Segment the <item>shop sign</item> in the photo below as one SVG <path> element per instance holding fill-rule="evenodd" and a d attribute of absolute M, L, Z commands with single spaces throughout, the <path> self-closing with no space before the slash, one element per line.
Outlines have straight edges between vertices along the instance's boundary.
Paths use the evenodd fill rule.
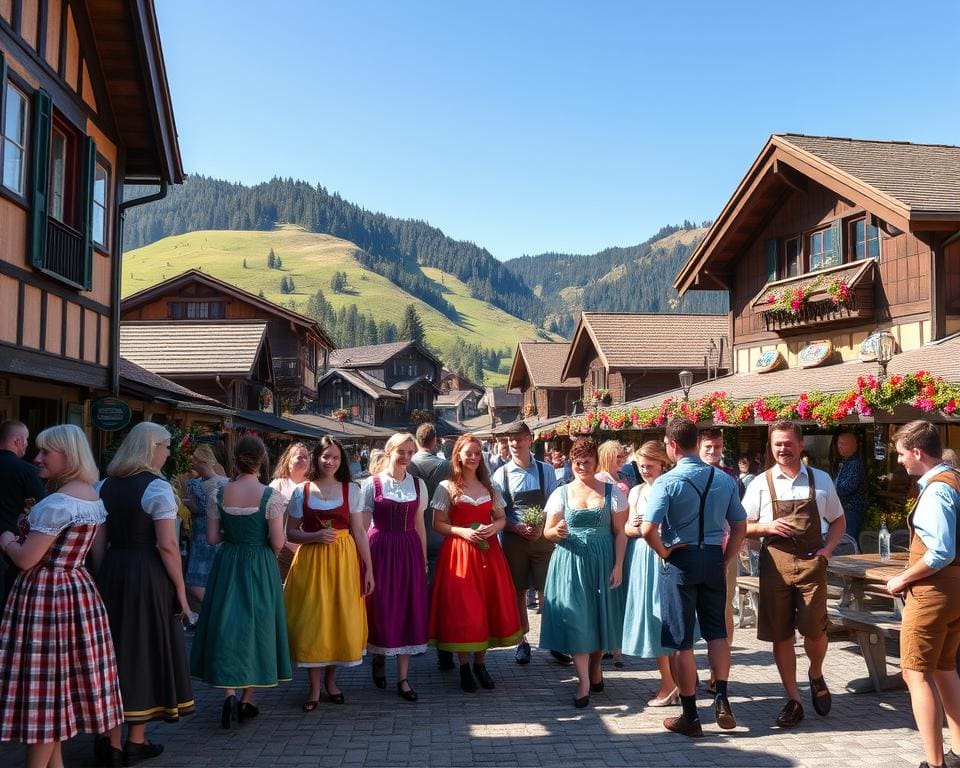
<path fill-rule="evenodd" d="M 131 417 L 131 410 L 128 404 L 119 399 L 111 397 L 105 397 L 95 400 L 91 405 L 91 418 L 93 426 L 101 431 L 110 432 L 121 430 L 129 424 Z"/>
<path fill-rule="evenodd" d="M 273 413 L 273 393 L 268 387 L 262 387 L 259 394 L 259 407 L 260 411 L 268 413 Z"/>
<path fill-rule="evenodd" d="M 859 353 L 859 360 L 862 362 L 875 362 L 877 358 L 878 344 L 878 340 L 885 334 L 890 333 L 887 331 L 881 331 L 870 335 L 861 343 Z M 894 352 L 896 352 L 896 343 L 894 347 Z"/>
<path fill-rule="evenodd" d="M 783 356 L 779 350 L 775 349 L 763 352 L 758 358 L 755 365 L 755 373 L 766 373 L 779 369 L 785 362 Z"/>

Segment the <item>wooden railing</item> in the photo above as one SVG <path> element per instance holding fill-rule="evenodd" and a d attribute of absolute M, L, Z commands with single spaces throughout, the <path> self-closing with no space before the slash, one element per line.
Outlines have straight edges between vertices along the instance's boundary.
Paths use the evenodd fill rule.
<path fill-rule="evenodd" d="M 48 220 L 46 250 L 44 261 L 44 268 L 80 286 L 85 284 L 85 252 L 83 235 L 66 225 L 51 217 Z"/>

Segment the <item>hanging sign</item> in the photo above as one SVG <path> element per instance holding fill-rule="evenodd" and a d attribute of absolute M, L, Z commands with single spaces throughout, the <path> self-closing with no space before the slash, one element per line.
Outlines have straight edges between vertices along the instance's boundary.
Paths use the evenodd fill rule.
<path fill-rule="evenodd" d="M 881 331 L 870 335 L 861 343 L 859 353 L 859 360 L 862 362 L 875 362 L 877 358 L 878 345 L 878 341 L 880 337 L 889 332 L 887 331 Z M 893 351 L 896 352 L 896 343 Z"/>
<path fill-rule="evenodd" d="M 799 366 L 802 368 L 810 368 L 818 366 L 825 362 L 832 355 L 833 349 L 831 340 L 817 340 L 810 343 L 801 350 L 798 356 Z"/>
<path fill-rule="evenodd" d="M 112 432 L 120 430 L 127 426 L 131 418 L 131 410 L 128 404 L 119 399 L 111 397 L 105 397 L 95 400 L 91 405 L 91 420 L 94 427 L 103 431 Z"/>
<path fill-rule="evenodd" d="M 757 360 L 754 369 L 756 373 L 766 373 L 779 369 L 785 362 L 783 356 L 779 350 L 774 349 L 763 352 Z"/>
<path fill-rule="evenodd" d="M 887 454 L 887 447 L 885 433 L 885 429 L 880 425 L 876 425 L 874 432 L 874 458 L 878 461 L 885 461 Z"/>

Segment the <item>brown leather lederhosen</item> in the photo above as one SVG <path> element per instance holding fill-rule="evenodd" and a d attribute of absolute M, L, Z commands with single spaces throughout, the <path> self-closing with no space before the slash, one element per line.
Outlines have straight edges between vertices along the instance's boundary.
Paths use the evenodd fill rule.
<path fill-rule="evenodd" d="M 788 519 L 796 533 L 787 537 L 774 536 L 764 538 L 760 556 L 760 587 L 758 617 L 758 638 L 767 641 L 781 641 L 793 637 L 795 629 L 806 637 L 819 637 L 826 629 L 826 559 L 815 555 L 823 544 L 813 470 L 806 468 L 809 490 L 807 498 L 795 500 L 778 500 L 774 486 L 772 469 L 765 473 L 770 496 L 773 520 Z"/>
<path fill-rule="evenodd" d="M 955 559 L 928 577 L 909 583 L 901 628 L 901 667 L 922 672 L 955 670 L 957 652 L 960 647 L 960 554 L 955 553 Z M 924 493 L 936 482 L 946 483 L 960 494 L 960 474 L 950 468 L 931 477 L 921 494 L 908 520 L 910 535 L 908 566 L 912 566 L 923 558 L 928 550 L 913 526 L 914 513 Z M 949 514 L 957 514 L 957 510 L 950 510 Z"/>

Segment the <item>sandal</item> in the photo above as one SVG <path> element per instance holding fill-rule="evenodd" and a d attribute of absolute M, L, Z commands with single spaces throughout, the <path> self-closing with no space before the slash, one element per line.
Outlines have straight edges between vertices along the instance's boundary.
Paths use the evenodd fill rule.
<path fill-rule="evenodd" d="M 302 705 L 302 711 L 306 713 L 312 712 L 318 708 L 319 702 L 318 700 L 306 700 Z"/>

